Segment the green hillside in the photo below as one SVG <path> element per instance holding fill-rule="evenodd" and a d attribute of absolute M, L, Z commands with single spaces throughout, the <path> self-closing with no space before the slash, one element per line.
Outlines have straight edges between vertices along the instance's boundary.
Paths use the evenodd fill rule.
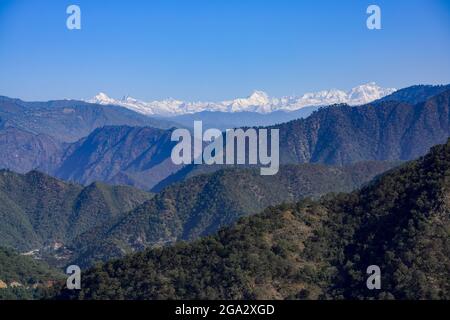
<path fill-rule="evenodd" d="M 23 175 L 4 170 L 0 174 L 0 236 L 0 246 L 13 248 L 22 252 L 57 245 L 65 245 L 78 235 L 92 228 L 105 223 L 125 213 L 138 205 L 151 198 L 151 194 L 129 187 L 113 187 L 98 183 L 94 183 L 87 187 L 61 181 L 36 171 Z"/>
<path fill-rule="evenodd" d="M 231 224 L 241 217 L 258 213 L 268 206 L 297 201 L 306 197 L 317 198 L 325 193 L 351 191 L 392 167 L 393 163 L 369 162 L 343 167 L 333 167 L 307 164 L 283 166 L 276 176 L 260 176 L 258 169 L 235 169 L 221 170 L 212 174 L 200 175 L 170 186 L 150 200 L 120 219 L 112 220 L 109 224 L 81 235 L 72 244 L 72 250 L 76 252 L 75 263 L 85 267 L 98 260 L 104 261 L 122 256 L 128 252 L 139 251 L 151 246 L 161 246 L 170 244 L 180 240 L 191 240 L 214 233 L 220 228 Z"/>
<path fill-rule="evenodd" d="M 179 243 L 172 247 L 156 248 L 97 266 L 84 274 L 81 292 L 61 292 L 58 298 L 91 299 L 314 299 L 338 299 L 345 298 L 370 299 L 450 299 L 450 215 L 450 141 L 445 145 L 436 147 L 425 157 L 407 164 L 384 175 L 374 183 L 356 192 L 327 197 L 319 201 L 305 200 L 296 204 L 284 205 L 268 209 L 263 213 L 242 219 L 233 227 L 221 230 L 218 234 L 190 243 Z M 377 264 L 381 269 L 381 290 L 367 290 L 366 285 L 366 267 Z M 159 227 L 164 231 L 165 224 Z M 176 205 L 168 201 L 167 205 Z"/>
<path fill-rule="evenodd" d="M 29 257 L 20 255 L 10 249 L 2 248 L 0 246 L 0 300 L 11 299 L 28 299 L 37 298 L 44 289 L 52 285 L 57 281 L 61 280 L 64 276 L 62 273 L 51 268 L 43 262 L 35 260 Z"/>

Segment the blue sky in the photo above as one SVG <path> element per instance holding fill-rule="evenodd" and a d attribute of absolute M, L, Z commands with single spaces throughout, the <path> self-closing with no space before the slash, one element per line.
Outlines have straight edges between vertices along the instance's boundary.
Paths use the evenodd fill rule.
<path fill-rule="evenodd" d="M 189 100 L 219 100 L 249 95 L 254 89 L 263 90 L 275 97 L 331 88 L 347 89 L 372 80 L 385 87 L 402 87 L 419 83 L 450 83 L 450 0 L 371 0 L 316 1 L 260 0 L 199 0 L 123 1 L 83 0 L 79 1 L 51 0 L 0 0 L 0 94 L 30 100 L 43 100 L 63 98 L 88 98 L 103 90 L 115 98 L 127 94 L 145 100 L 160 99 L 170 97 Z M 71 31 L 66 28 L 66 7 L 71 4 L 80 5 L 82 14 L 82 30 Z M 366 28 L 366 8 L 371 4 L 380 5 L 382 12 L 382 30 L 372 31 Z"/>

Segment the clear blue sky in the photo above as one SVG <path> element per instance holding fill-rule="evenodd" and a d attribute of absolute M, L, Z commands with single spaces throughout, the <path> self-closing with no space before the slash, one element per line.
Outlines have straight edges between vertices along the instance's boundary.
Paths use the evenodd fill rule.
<path fill-rule="evenodd" d="M 0 0 L 0 94 L 30 100 L 43 100 L 63 98 L 89 98 L 101 90 L 116 98 L 126 94 L 146 100 L 171 97 L 189 100 L 218 100 L 248 95 L 254 89 L 263 90 L 274 96 L 288 95 L 323 89 L 336 88 L 348 89 L 356 85 L 371 81 L 390 87 L 402 87 L 419 83 L 450 83 L 450 0 L 442 0 L 342 0 L 316 1 L 260 0 L 196 0 L 126 1 L 82 0 L 78 1 L 52 0 Z M 371 31 L 366 28 L 366 9 L 369 4 L 378 4 L 382 10 L 382 31 Z M 69 31 L 66 27 L 66 7 L 71 4 L 80 5 L 82 13 L 82 31 Z"/>

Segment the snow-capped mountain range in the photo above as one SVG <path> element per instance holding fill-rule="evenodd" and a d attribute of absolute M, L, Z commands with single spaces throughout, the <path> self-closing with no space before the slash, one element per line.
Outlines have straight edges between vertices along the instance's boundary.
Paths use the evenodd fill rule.
<path fill-rule="evenodd" d="M 146 115 L 167 116 L 174 116 L 186 114 L 191 114 L 204 111 L 237 112 L 247 112 L 270 113 L 276 111 L 293 111 L 310 106 L 323 106 L 335 104 L 344 103 L 351 105 L 360 105 L 368 103 L 388 95 L 396 91 L 396 89 L 390 88 L 383 88 L 372 82 L 354 88 L 349 91 L 344 91 L 335 89 L 327 90 L 311 93 L 306 93 L 301 96 L 291 96 L 279 98 L 269 97 L 267 93 L 260 91 L 254 91 L 249 97 L 219 102 L 187 102 L 174 99 L 146 102 L 127 96 L 117 100 L 109 97 L 104 93 L 100 93 L 93 98 L 86 101 L 94 103 L 105 105 L 118 105 Z"/>

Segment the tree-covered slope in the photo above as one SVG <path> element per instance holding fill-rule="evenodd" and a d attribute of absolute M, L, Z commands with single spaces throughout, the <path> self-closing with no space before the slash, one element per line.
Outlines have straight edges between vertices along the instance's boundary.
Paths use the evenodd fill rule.
<path fill-rule="evenodd" d="M 444 145 L 435 147 L 425 157 L 407 164 L 384 175 L 360 191 L 328 197 L 318 201 L 305 200 L 296 204 L 268 208 L 264 213 L 241 219 L 235 226 L 220 231 L 215 235 L 190 243 L 179 243 L 171 247 L 156 248 L 97 266 L 84 273 L 81 292 L 61 291 L 57 298 L 96 299 L 287 299 L 339 299 L 346 298 L 369 299 L 450 299 L 450 156 L 450 140 Z M 366 286 L 366 268 L 371 265 L 379 265 L 381 272 L 381 290 L 368 290 Z"/>
<path fill-rule="evenodd" d="M 25 173 L 39 167 L 42 171 L 48 172 L 54 169 L 59 163 L 64 150 L 64 145 L 56 139 L 44 134 L 34 134 L 27 131 L 11 127 L 2 129 L 1 126 L 2 119 L 0 119 L 0 169 L 5 168 L 12 170 L 19 173 Z"/>
<path fill-rule="evenodd" d="M 108 183 L 136 186 L 145 190 L 149 190 L 156 184 L 182 167 L 174 164 L 171 159 L 171 152 L 176 143 L 171 141 L 171 130 L 164 130 L 147 127 L 113 126 L 109 126 L 97 129 L 87 137 L 68 147 L 58 167 L 52 174 L 63 179 L 85 184 L 95 181 L 102 181 Z"/>
<path fill-rule="evenodd" d="M 43 262 L 32 259 L 31 257 L 20 255 L 12 250 L 0 247 L 0 300 L 9 299 L 31 299 L 39 296 L 39 290 L 51 286 L 64 277 L 63 273 L 54 269 L 53 269 Z"/>
<path fill-rule="evenodd" d="M 446 91 L 450 90 L 450 85 L 449 84 L 445 85 L 416 85 L 405 88 L 398 90 L 393 93 L 378 100 L 375 102 L 388 101 L 397 101 L 406 102 L 412 104 L 416 104 L 427 100 Z"/>
<path fill-rule="evenodd" d="M 309 117 L 276 126 L 280 131 L 280 158 L 282 163 L 321 163 L 338 165 L 370 160 L 412 160 L 427 153 L 429 148 L 437 144 L 445 143 L 450 135 L 450 89 L 417 104 L 394 101 L 384 101 L 356 107 L 345 105 L 339 105 L 320 109 Z"/>
<path fill-rule="evenodd" d="M 23 173 L 36 169 L 67 180 L 83 184 L 99 181 L 111 184 L 129 185 L 146 190 L 159 191 L 168 184 L 179 181 L 186 177 L 186 168 L 173 164 L 170 156 L 175 143 L 171 141 L 172 130 L 147 127 L 157 121 L 140 115 L 137 119 L 135 113 L 129 110 L 119 110 L 113 106 L 101 106 L 71 101 L 60 101 L 44 103 L 28 103 L 0 97 L 0 168 L 6 168 Z M 322 108 L 305 119 L 296 120 L 269 127 L 280 130 L 280 161 L 284 164 L 315 163 L 342 165 L 365 161 L 379 160 L 384 161 L 412 160 L 425 154 L 431 146 L 445 142 L 450 135 L 449 86 L 415 86 L 400 90 L 382 100 L 361 106 L 336 105 Z M 83 138 L 75 142 L 65 135 L 73 135 Z M 121 116 L 121 112 L 131 112 L 131 114 Z M 57 140 L 71 141 L 63 144 Z M 188 166 L 195 169 L 200 166 Z"/>
<path fill-rule="evenodd" d="M 351 191 L 392 167 L 394 163 L 370 162 L 341 167 L 334 167 L 307 164 L 282 166 L 276 176 L 261 176 L 258 169 L 235 169 L 221 170 L 214 173 L 195 176 L 180 183 L 171 185 L 158 194 L 154 198 L 138 207 L 123 218 L 115 220 L 99 229 L 88 232 L 77 238 L 71 245 L 78 255 L 75 259 L 75 263 L 85 266 L 96 260 L 105 260 L 120 256 L 125 253 L 143 249 L 149 246 L 167 245 L 179 240 L 190 240 L 216 232 L 220 228 L 232 224 L 240 217 L 257 213 L 269 206 L 287 202 L 294 202 L 306 197 L 316 197 L 331 192 Z"/>
<path fill-rule="evenodd" d="M 62 142 L 74 142 L 87 136 L 97 128 L 114 125 L 120 126 L 124 125 L 133 126 L 151 126 L 157 128 L 161 128 L 168 129 L 175 126 L 170 120 L 152 118 L 118 106 L 93 104 L 74 100 L 61 100 L 42 102 L 28 102 L 16 99 L 0 96 L 0 128 L 6 128 L 11 127 L 26 131 L 37 135 L 41 134 L 52 137 Z"/>
<path fill-rule="evenodd" d="M 129 187 L 112 187 L 98 183 L 94 183 L 87 187 L 64 182 L 36 171 L 23 175 L 3 170 L 0 174 L 0 245 L 23 251 L 38 249 L 57 243 L 67 244 L 72 239 L 78 235 L 92 228 L 105 223 L 118 216 L 134 208 L 138 205 L 151 198 L 151 194 Z"/>

